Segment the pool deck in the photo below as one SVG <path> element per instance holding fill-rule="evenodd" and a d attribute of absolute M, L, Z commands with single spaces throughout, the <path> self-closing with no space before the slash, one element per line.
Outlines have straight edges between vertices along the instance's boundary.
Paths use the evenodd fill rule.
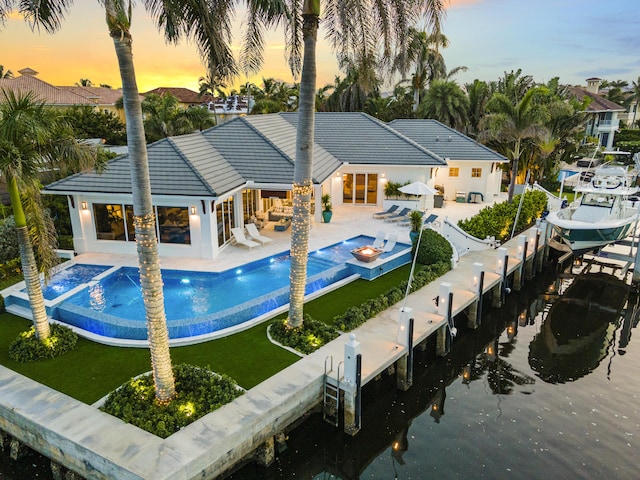
<path fill-rule="evenodd" d="M 177 479 L 216 478 L 230 469 L 257 448 L 265 444 L 273 446 L 273 439 L 322 400 L 325 357 L 332 356 L 338 361 L 343 358 L 349 335 L 345 334 L 253 388 L 236 400 L 209 414 L 164 440 L 0 366 L 0 429 L 59 463 L 87 478 L 150 479 Z M 453 313 L 457 314 L 477 299 L 469 284 L 476 263 L 481 262 L 488 266 L 485 277 L 484 292 L 488 291 L 500 282 L 499 275 L 492 273 L 496 262 L 496 251 L 470 252 L 461 258 L 456 268 L 435 282 L 408 296 L 406 306 L 412 308 L 415 321 L 414 345 L 444 326 L 447 320 L 439 313 L 433 299 L 439 295 L 442 282 L 450 283 L 454 292 Z M 362 377 L 364 384 L 406 354 L 408 349 L 397 342 L 400 305 L 396 305 L 354 330 L 363 359 Z M 351 221 L 336 208 L 334 214 L 335 223 L 312 226 L 312 248 L 318 248 L 354 234 L 374 234 L 380 229 L 398 232 L 400 241 L 408 240 L 409 227 L 399 227 L 371 219 L 372 209 L 356 209 L 361 222 Z M 253 251 L 226 252 L 222 255 L 227 268 L 282 250 L 287 244 L 288 236 L 276 245 Z M 441 213 L 455 220 L 454 209 L 461 219 L 472 215 L 485 204 L 458 205 L 472 208 L 445 208 Z M 503 245 L 509 254 L 509 273 L 520 269 L 522 261 L 515 258 L 518 243 L 515 239 Z M 180 268 L 191 268 L 182 261 Z"/>
<path fill-rule="evenodd" d="M 381 207 L 359 206 L 336 206 L 333 210 L 333 216 L 329 224 L 312 222 L 309 241 L 309 250 L 313 251 L 358 235 L 367 235 L 375 237 L 379 230 L 386 232 L 387 237 L 391 234 L 398 234 L 398 242 L 410 244 L 409 227 L 372 218 L 373 213 L 381 211 Z M 161 268 L 187 270 L 220 272 L 253 261 L 273 255 L 290 249 L 291 229 L 281 232 L 273 230 L 273 225 L 277 222 L 269 222 L 260 233 L 273 239 L 271 243 L 250 250 L 241 246 L 229 245 L 225 246 L 216 259 L 210 260 L 169 257 L 161 257 Z M 430 209 L 427 214 L 435 214 L 442 218 L 446 217 L 453 222 L 473 216 L 481 209 L 491 204 L 490 202 L 477 204 L 448 201 L 444 203 L 444 208 Z M 75 262 L 114 265 L 137 266 L 137 257 L 133 255 L 101 254 L 86 253 L 75 257 Z M 506 196 L 501 195 L 493 201 L 506 201 Z"/>

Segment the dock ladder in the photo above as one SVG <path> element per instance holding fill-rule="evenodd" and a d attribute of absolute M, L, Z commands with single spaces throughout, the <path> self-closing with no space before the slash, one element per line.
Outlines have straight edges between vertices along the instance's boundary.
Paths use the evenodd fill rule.
<path fill-rule="evenodd" d="M 328 355 L 325 359 L 324 374 L 323 401 L 323 419 L 327 422 L 337 427 L 339 423 L 340 397 L 340 380 L 342 361 L 338 364 L 336 378 L 331 377 L 330 374 L 333 370 L 333 357 Z"/>

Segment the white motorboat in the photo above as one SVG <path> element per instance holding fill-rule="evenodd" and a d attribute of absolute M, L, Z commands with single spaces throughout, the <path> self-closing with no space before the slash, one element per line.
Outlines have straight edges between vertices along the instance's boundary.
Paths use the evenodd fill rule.
<path fill-rule="evenodd" d="M 583 252 L 596 249 L 615 242 L 627 237 L 638 219 L 640 204 L 639 198 L 633 196 L 638 192 L 638 188 L 632 184 L 636 177 L 630 175 L 626 167 L 621 166 L 603 165 L 596 169 L 592 178 L 588 182 L 575 187 L 575 192 L 581 194 L 570 206 L 550 213 L 547 217 L 547 221 L 552 225 L 563 241 L 575 252 Z"/>

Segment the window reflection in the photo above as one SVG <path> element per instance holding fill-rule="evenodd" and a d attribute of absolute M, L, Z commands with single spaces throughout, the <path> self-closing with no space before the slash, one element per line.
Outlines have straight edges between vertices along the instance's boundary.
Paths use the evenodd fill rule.
<path fill-rule="evenodd" d="M 93 204 L 93 207 L 97 239 L 102 240 L 115 240 L 126 241 L 125 230 L 125 224 L 123 216 L 122 205 L 112 204 Z"/>
<path fill-rule="evenodd" d="M 189 216 L 187 207 L 157 207 L 157 213 L 159 237 L 160 243 L 191 244 L 190 239 Z"/>

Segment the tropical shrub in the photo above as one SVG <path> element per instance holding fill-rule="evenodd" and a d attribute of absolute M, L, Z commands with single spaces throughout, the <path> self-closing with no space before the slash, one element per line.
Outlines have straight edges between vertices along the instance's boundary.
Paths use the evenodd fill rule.
<path fill-rule="evenodd" d="M 424 229 L 420 238 L 420 244 L 418 248 L 417 258 L 416 261 L 421 264 L 426 265 L 433 265 L 433 264 L 450 262 L 453 254 L 453 248 L 449 242 L 444 237 L 434 230 L 428 228 Z"/>
<path fill-rule="evenodd" d="M 334 317 L 333 322 L 338 326 L 341 331 L 350 331 L 361 325 L 384 310 L 398 303 L 403 300 L 409 282 L 405 281 L 399 285 L 391 288 L 386 292 L 373 299 L 368 300 L 359 306 L 353 306 L 347 309 L 344 314 Z M 413 280 L 411 284 L 411 292 L 415 291 L 432 282 L 451 269 L 451 255 L 444 261 L 440 261 L 422 268 L 414 272 Z"/>
<path fill-rule="evenodd" d="M 339 333 L 334 327 L 320 321 L 313 319 L 305 313 L 302 327 L 291 328 L 286 325 L 286 319 L 279 319 L 271 323 L 269 332 L 272 338 L 283 345 L 287 346 L 305 354 L 311 353 L 332 340 L 338 337 Z"/>
<path fill-rule="evenodd" d="M 130 380 L 108 396 L 101 410 L 162 438 L 166 438 L 181 429 L 210 412 L 215 410 L 243 394 L 235 380 L 226 375 L 220 375 L 206 369 L 186 364 L 180 364 L 173 367 L 177 395 L 167 404 L 161 404 L 156 399 L 154 391 L 154 382 L 151 373 Z"/>
<path fill-rule="evenodd" d="M 0 290 L 19 282 L 19 281 L 23 280 L 20 258 L 14 258 L 0 265 Z"/>
<path fill-rule="evenodd" d="M 34 326 L 27 331 L 20 334 L 11 344 L 9 348 L 9 357 L 15 361 L 22 363 L 30 362 L 57 357 L 75 348 L 77 341 L 77 334 L 67 327 L 59 324 L 51 324 L 51 335 L 46 339 L 41 341 L 36 336 Z"/>
<path fill-rule="evenodd" d="M 403 185 L 401 183 L 392 181 L 389 180 L 386 184 L 384 188 L 385 197 L 388 199 L 392 198 L 397 199 L 404 194 L 398 189 Z"/>
<path fill-rule="evenodd" d="M 478 214 L 469 219 L 459 221 L 458 226 L 466 232 L 475 237 L 482 239 L 489 237 L 494 237 L 502 243 L 510 238 L 518 209 L 521 195 L 516 195 L 512 202 L 505 201 L 482 209 Z M 530 227 L 540 217 L 547 207 L 547 199 L 545 193 L 538 191 L 530 191 L 525 193 L 520 214 L 516 228 L 516 234 Z"/>
<path fill-rule="evenodd" d="M 10 216 L 0 221 L 0 264 L 3 264 L 15 258 L 19 257 L 19 249 L 17 231 L 13 216 Z"/>

